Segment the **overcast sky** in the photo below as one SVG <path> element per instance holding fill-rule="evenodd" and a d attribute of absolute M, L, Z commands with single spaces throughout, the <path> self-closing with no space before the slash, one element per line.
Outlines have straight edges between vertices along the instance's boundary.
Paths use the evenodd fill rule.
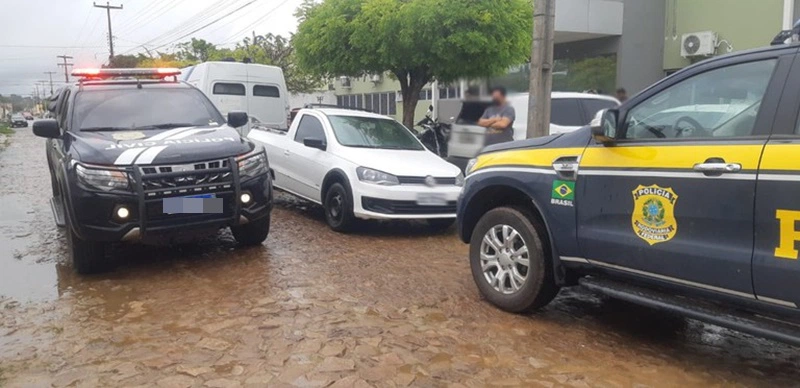
<path fill-rule="evenodd" d="M 47 71 L 57 71 L 53 81 L 64 82 L 63 66 L 59 68 L 57 55 L 70 55 L 76 67 L 94 67 L 106 62 L 108 57 L 107 27 L 106 10 L 92 7 L 92 0 L 0 0 L 0 94 L 6 95 L 11 93 L 31 95 L 35 82 L 48 79 Z M 143 43 L 148 49 L 169 50 L 174 44 L 196 37 L 229 47 L 254 31 L 258 34 L 271 33 L 285 35 L 295 31 L 297 23 L 292 14 L 302 0 L 112 0 L 111 5 L 123 4 L 123 10 L 112 10 L 112 26 L 115 39 L 115 55 L 144 52 Z M 180 39 L 181 37 L 231 12 L 233 13 L 197 32 Z M 244 6 L 240 11 L 233 11 Z"/>

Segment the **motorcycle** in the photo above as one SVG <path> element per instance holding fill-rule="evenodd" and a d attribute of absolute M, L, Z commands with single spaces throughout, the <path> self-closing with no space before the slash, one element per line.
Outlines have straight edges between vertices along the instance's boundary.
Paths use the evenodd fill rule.
<path fill-rule="evenodd" d="M 443 158 L 447 157 L 447 145 L 452 128 L 450 124 L 442 123 L 437 120 L 432 120 L 433 108 L 430 107 L 424 118 L 416 124 L 416 127 L 421 127 L 422 131 L 417 134 L 418 139 L 422 142 L 425 147 L 432 152 Z"/>

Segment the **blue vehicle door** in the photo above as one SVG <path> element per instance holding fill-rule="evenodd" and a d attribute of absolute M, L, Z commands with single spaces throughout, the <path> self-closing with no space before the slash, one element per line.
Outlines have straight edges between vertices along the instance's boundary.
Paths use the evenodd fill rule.
<path fill-rule="evenodd" d="M 760 159 L 772 127 L 772 122 L 794 55 L 774 51 L 751 55 L 746 62 L 736 57 L 711 62 L 678 74 L 623 105 L 619 112 L 618 139 L 614 145 L 590 144 L 581 159 L 576 188 L 579 245 L 585 259 L 593 265 L 658 282 L 722 293 L 741 298 L 754 299 L 751 264 L 754 241 L 754 211 L 756 179 Z"/>
<path fill-rule="evenodd" d="M 765 148 L 757 181 L 755 243 L 753 262 L 753 278 L 756 297 L 763 302 L 796 309 L 800 301 L 800 242 L 800 121 L 797 116 L 800 109 L 800 60 L 796 59 L 782 97 L 773 132 Z"/>

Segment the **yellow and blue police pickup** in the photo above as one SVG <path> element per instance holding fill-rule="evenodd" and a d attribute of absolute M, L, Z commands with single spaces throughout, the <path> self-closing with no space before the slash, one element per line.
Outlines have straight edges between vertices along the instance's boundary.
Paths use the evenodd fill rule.
<path fill-rule="evenodd" d="M 792 44 L 733 54 L 701 62 L 660 81 L 616 109 L 601 111 L 590 126 L 571 133 L 490 146 L 469 164 L 467 179 L 458 204 L 459 237 L 469 244 L 472 275 L 483 297 L 505 311 L 524 313 L 547 305 L 562 287 L 579 285 L 615 297 L 759 336 L 800 345 L 800 260 L 800 121 L 800 45 Z"/>

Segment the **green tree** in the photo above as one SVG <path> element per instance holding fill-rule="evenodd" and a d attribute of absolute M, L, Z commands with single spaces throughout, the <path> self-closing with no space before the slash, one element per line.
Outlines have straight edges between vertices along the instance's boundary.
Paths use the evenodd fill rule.
<path fill-rule="evenodd" d="M 247 59 L 254 63 L 277 66 L 283 70 L 287 85 L 287 89 L 291 92 L 298 93 L 311 92 L 320 86 L 320 78 L 308 74 L 297 67 L 294 49 L 290 40 L 279 35 L 267 34 L 246 38 L 232 50 L 223 49 L 215 51 L 210 60 L 217 60 L 232 58 L 240 62 Z"/>
<path fill-rule="evenodd" d="M 616 78 L 616 56 L 598 56 L 577 61 L 569 65 L 568 75 L 566 78 L 567 89 L 571 91 L 580 91 L 592 89 L 600 91 L 606 94 L 611 94 L 615 90 Z"/>
<path fill-rule="evenodd" d="M 201 39 L 192 38 L 190 42 L 186 42 L 178 44 L 178 49 L 175 53 L 177 59 L 182 61 L 195 62 L 203 62 L 208 61 L 211 57 L 215 56 L 218 50 L 216 45 Z"/>
<path fill-rule="evenodd" d="M 305 3 L 301 13 L 304 17 L 293 40 L 299 66 L 320 77 L 357 76 L 390 72 L 399 80 L 403 96 L 403 123 L 411 128 L 414 122 L 414 111 L 419 99 L 420 92 L 426 84 L 435 79 L 444 82 L 452 82 L 462 78 L 480 78 L 504 73 L 508 67 L 525 62 L 530 56 L 533 6 L 531 0 L 326 0 L 319 4 Z"/>

